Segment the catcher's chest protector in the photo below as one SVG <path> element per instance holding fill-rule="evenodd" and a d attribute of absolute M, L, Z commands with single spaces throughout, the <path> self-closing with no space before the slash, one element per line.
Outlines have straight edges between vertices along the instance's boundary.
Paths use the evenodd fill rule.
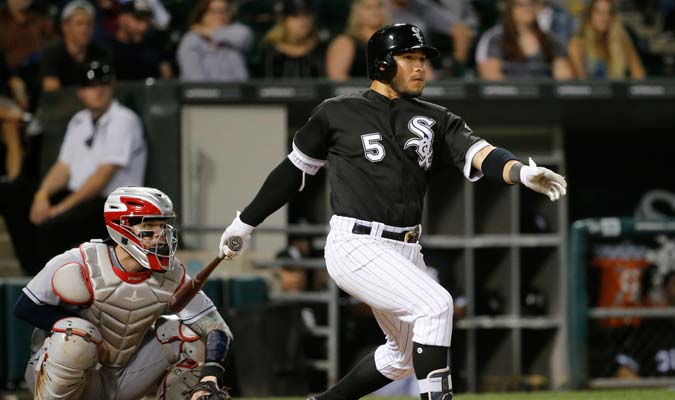
<path fill-rule="evenodd" d="M 80 314 L 99 328 L 104 342 L 108 348 L 105 359 L 98 360 L 105 365 L 124 366 L 137 350 L 150 327 L 164 312 L 168 301 L 179 285 L 183 277 L 183 269 L 178 266 L 164 273 L 154 273 L 147 279 L 138 283 L 128 283 L 116 275 L 111 264 L 108 246 L 102 243 L 85 243 L 81 248 L 84 263 L 88 270 L 94 294 L 94 300 L 90 307 L 83 310 Z"/>

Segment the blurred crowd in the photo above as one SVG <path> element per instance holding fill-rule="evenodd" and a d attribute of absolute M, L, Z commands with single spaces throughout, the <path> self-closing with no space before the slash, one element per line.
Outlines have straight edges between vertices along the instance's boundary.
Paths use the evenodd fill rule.
<path fill-rule="evenodd" d="M 46 255 L 35 248 L 47 231 L 51 242 L 70 235 L 71 213 L 81 217 L 88 204 L 95 211 L 112 184 L 142 184 L 146 161 L 142 124 L 132 109 L 127 109 L 114 100 L 113 82 L 155 79 L 175 79 L 188 82 L 238 82 L 254 79 L 284 79 L 325 78 L 334 81 L 367 78 L 365 51 L 368 38 L 383 25 L 402 22 L 416 24 L 442 55 L 429 63 L 428 79 L 482 79 L 490 81 L 545 78 L 562 79 L 641 79 L 651 76 L 674 76 L 675 42 L 675 0 L 292 0 L 0 0 L 0 145 L 4 147 L 0 161 L 0 208 L 25 274 L 32 274 Z M 31 118 L 45 93 L 74 86 L 84 108 L 70 120 L 57 160 L 42 180 L 35 174 L 27 178 L 26 147 Z M 45 228 L 64 218 L 57 230 Z"/>
<path fill-rule="evenodd" d="M 417 24 L 444 55 L 432 64 L 433 78 L 474 77 L 491 80 L 551 77 L 556 79 L 591 78 L 619 79 L 671 74 L 675 0 L 352 0 L 90 0 L 55 1 L 37 0 L 5 0 L 0 11 L 1 94 L 25 110 L 39 93 L 75 83 L 76 66 L 90 59 L 108 59 L 113 64 L 118 80 L 136 80 L 148 78 L 179 79 L 186 81 L 242 81 L 252 78 L 293 78 L 324 77 L 337 81 L 366 76 L 364 47 L 371 34 L 386 24 L 402 22 Z M 9 105 L 3 104 L 4 116 L 17 114 Z"/>

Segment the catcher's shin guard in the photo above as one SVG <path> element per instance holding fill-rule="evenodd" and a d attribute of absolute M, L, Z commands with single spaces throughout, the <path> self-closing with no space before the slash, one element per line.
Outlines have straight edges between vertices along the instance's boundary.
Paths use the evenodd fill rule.
<path fill-rule="evenodd" d="M 452 383 L 450 372 L 450 368 L 448 367 L 442 369 L 438 369 L 430 372 L 427 376 L 426 381 L 428 386 L 426 395 L 422 395 L 422 400 L 453 400 Z"/>
<path fill-rule="evenodd" d="M 98 329 L 88 321 L 80 318 L 72 317 L 59 320 L 54 324 L 51 335 L 45 342 L 46 351 L 44 352 L 42 362 L 38 363 L 38 373 L 35 388 L 35 398 L 43 400 L 52 399 L 79 399 L 84 388 L 92 368 L 96 364 L 98 351 L 102 338 Z"/>

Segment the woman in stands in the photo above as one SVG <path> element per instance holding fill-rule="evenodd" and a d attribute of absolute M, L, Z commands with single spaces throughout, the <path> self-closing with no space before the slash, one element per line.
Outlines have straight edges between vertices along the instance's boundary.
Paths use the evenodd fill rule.
<path fill-rule="evenodd" d="M 259 66 L 257 76 L 271 78 L 291 78 L 324 77 L 324 69 L 325 47 L 321 44 L 315 24 L 312 10 L 305 0 L 282 0 L 278 5 L 278 18 L 277 22 L 264 37 L 260 53 Z"/>
<path fill-rule="evenodd" d="M 344 81 L 350 78 L 367 78 L 366 57 L 366 47 L 368 40 L 375 31 L 388 24 L 389 17 L 383 0 L 353 0 L 351 11 L 347 24 L 346 31 L 335 38 L 329 45 L 326 58 L 326 73 L 328 78 L 335 81 Z"/>
<path fill-rule="evenodd" d="M 553 37 L 542 31 L 537 22 L 534 5 L 534 0 L 506 0 L 502 16 L 502 25 L 487 32 L 490 36 L 487 40 L 480 39 L 485 45 L 486 57 L 479 62 L 478 69 L 481 78 L 489 80 L 522 79 L 537 78 L 571 79 L 573 75 L 566 53 L 564 45 L 557 42 Z M 478 52 L 482 51 L 479 44 Z"/>
<path fill-rule="evenodd" d="M 248 79 L 249 75 L 246 59 L 246 54 L 251 48 L 253 44 L 253 33 L 250 27 L 234 20 L 236 11 L 234 3 L 228 0 L 201 0 L 196 3 L 190 18 L 191 29 L 182 38 L 177 51 L 177 59 L 180 69 L 180 76 L 182 81 L 244 81 Z"/>
<path fill-rule="evenodd" d="M 635 79 L 645 79 L 645 71 L 637 52 L 619 17 L 616 2 L 608 0 L 591 0 L 587 6 L 580 31 L 570 40 L 568 49 L 575 75 L 580 79 L 597 78 L 622 79 L 628 77 Z"/>

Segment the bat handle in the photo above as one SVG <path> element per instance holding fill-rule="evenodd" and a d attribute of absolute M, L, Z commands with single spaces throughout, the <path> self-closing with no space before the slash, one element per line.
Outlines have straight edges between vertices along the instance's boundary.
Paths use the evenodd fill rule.
<path fill-rule="evenodd" d="M 227 243 L 226 244 L 229 249 L 233 251 L 239 251 L 242 247 L 243 242 L 240 236 L 232 236 L 227 239 Z"/>

